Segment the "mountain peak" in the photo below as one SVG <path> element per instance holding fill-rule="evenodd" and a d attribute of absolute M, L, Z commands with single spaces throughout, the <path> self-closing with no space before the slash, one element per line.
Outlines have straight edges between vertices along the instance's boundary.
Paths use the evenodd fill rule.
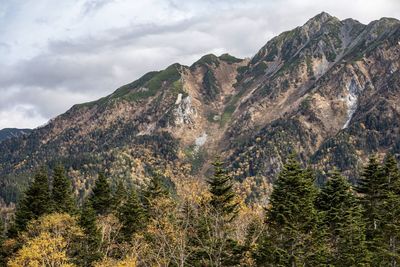
<path fill-rule="evenodd" d="M 329 14 L 328 13 L 323 11 L 310 19 L 306 22 L 306 24 L 315 23 L 324 23 L 329 20 L 333 18 L 335 18 Z"/>

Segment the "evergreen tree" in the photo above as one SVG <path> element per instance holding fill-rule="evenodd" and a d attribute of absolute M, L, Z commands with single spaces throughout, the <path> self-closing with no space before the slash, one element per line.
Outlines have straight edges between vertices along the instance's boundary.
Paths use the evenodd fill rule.
<path fill-rule="evenodd" d="M 105 173 L 100 172 L 95 184 L 91 195 L 89 199 L 90 202 L 92 207 L 95 211 L 97 215 L 104 215 L 108 213 L 112 205 L 112 201 L 111 190 L 110 186 L 104 174 Z"/>
<path fill-rule="evenodd" d="M 131 240 L 133 234 L 139 231 L 144 228 L 144 213 L 142 205 L 139 200 L 135 190 L 131 190 L 126 201 L 120 207 L 118 211 L 118 218 L 122 225 L 121 231 L 123 240 L 127 241 Z"/>
<path fill-rule="evenodd" d="M 25 230 L 28 222 L 33 219 L 36 219 L 41 216 L 51 211 L 51 202 L 48 178 L 46 168 L 42 168 L 37 171 L 34 177 L 34 180 L 26 191 L 24 196 L 20 202 L 16 210 L 14 226 L 11 230 L 10 234 L 14 235 L 18 232 Z"/>
<path fill-rule="evenodd" d="M 120 179 L 117 183 L 114 194 L 113 195 L 113 202 L 112 200 L 113 205 L 113 209 L 114 211 L 118 211 L 118 210 L 124 202 L 125 202 L 128 195 L 128 192 L 127 192 L 123 183 Z"/>
<path fill-rule="evenodd" d="M 333 266 L 367 266 L 369 260 L 365 237 L 365 226 L 362 217 L 362 210 L 351 190 L 350 184 L 336 170 L 321 191 L 317 199 L 317 206 L 322 214 L 322 224 L 318 230 L 325 233 L 325 240 L 329 248 L 328 263 Z"/>
<path fill-rule="evenodd" d="M 371 156 L 368 163 L 364 168 L 358 182 L 356 189 L 359 194 L 360 192 L 360 201 L 364 211 L 363 216 L 366 227 L 366 237 L 368 248 L 371 253 L 372 263 L 373 266 L 379 266 L 380 264 L 382 254 L 381 250 L 384 213 L 384 204 L 387 193 L 388 181 L 385 177 L 383 169 L 375 156 Z"/>
<path fill-rule="evenodd" d="M 154 172 L 153 172 L 149 182 L 146 187 L 143 193 L 143 205 L 147 216 L 149 216 L 149 214 L 151 207 L 151 202 L 158 198 L 162 197 L 166 197 L 170 194 L 168 190 L 163 183 L 162 176 L 158 171 Z"/>
<path fill-rule="evenodd" d="M 101 258 L 100 247 L 101 241 L 101 237 L 96 221 L 96 211 L 92 207 L 90 202 L 86 202 L 83 206 L 80 212 L 79 220 L 79 224 L 82 228 L 84 232 L 85 237 L 83 241 L 82 248 L 79 252 L 77 263 L 81 266 L 91 266 L 93 262 L 97 261 Z"/>
<path fill-rule="evenodd" d="M 238 204 L 235 193 L 232 187 L 232 179 L 223 167 L 223 163 L 218 159 L 213 163 L 214 169 L 214 175 L 207 181 L 211 198 L 203 207 L 199 218 L 194 227 L 197 236 L 191 240 L 193 253 L 191 261 L 191 265 L 198 266 L 235 266 L 239 264 L 244 252 L 244 247 L 240 245 L 234 238 L 232 234 L 233 229 L 232 221 L 236 218 L 238 211 Z"/>
<path fill-rule="evenodd" d="M 75 201 L 73 195 L 72 188 L 70 180 L 66 176 L 64 167 L 62 165 L 58 165 L 54 168 L 53 175 L 53 185 L 51 197 L 52 197 L 53 210 L 56 212 L 73 214 L 76 212 L 76 208 Z"/>
<path fill-rule="evenodd" d="M 386 180 L 383 174 L 381 166 L 377 160 L 376 156 L 371 156 L 368 163 L 364 169 L 359 180 L 356 188 L 357 192 L 361 194 L 360 200 L 363 206 L 364 210 L 364 215 L 366 222 L 366 233 L 368 241 L 372 241 L 376 236 L 381 222 L 380 213 L 381 204 L 384 198 L 387 185 Z"/>
<path fill-rule="evenodd" d="M 218 215 L 223 216 L 227 221 L 231 221 L 237 215 L 238 207 L 238 203 L 235 198 L 235 193 L 232 188 L 232 178 L 228 175 L 223 167 L 223 163 L 218 159 L 213 163 L 214 169 L 214 174 L 210 179 L 206 180 L 209 185 L 209 190 L 211 194 L 211 199 L 210 203 L 212 207 Z"/>
<path fill-rule="evenodd" d="M 315 233 L 317 233 L 318 215 L 314 205 L 317 193 L 317 191 L 313 183 L 313 178 L 309 170 L 303 170 L 292 155 L 286 164 L 285 164 L 276 181 L 270 199 L 270 207 L 267 211 L 266 222 L 267 226 L 267 230 L 264 237 L 260 238 L 259 247 L 255 255 L 256 262 L 260 265 L 275 266 L 315 266 L 314 262 L 317 255 L 320 244 L 316 243 Z"/>
<path fill-rule="evenodd" d="M 382 171 L 387 185 L 385 192 L 384 199 L 380 209 L 381 213 L 381 227 L 378 238 L 374 238 L 379 243 L 375 246 L 379 247 L 376 257 L 375 265 L 384 266 L 399 266 L 400 260 L 400 172 L 396 161 L 394 157 L 391 155 L 386 158 Z"/>

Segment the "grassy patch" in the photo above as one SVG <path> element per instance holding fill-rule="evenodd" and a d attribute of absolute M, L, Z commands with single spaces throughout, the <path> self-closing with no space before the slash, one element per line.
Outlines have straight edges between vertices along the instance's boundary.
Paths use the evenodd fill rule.
<path fill-rule="evenodd" d="M 177 88 L 178 91 L 182 86 L 180 80 L 180 74 L 178 70 L 179 64 L 175 64 L 170 66 L 165 70 L 160 72 L 149 80 L 149 81 L 142 86 L 140 91 L 138 90 L 130 93 L 125 97 L 130 101 L 136 101 L 147 98 L 153 96 L 164 86 L 172 84 L 174 89 Z"/>
<path fill-rule="evenodd" d="M 218 57 L 213 54 L 209 54 L 202 57 L 191 66 L 191 68 L 192 68 L 198 65 L 210 65 L 214 64 L 218 67 L 220 63 Z"/>
<path fill-rule="evenodd" d="M 242 59 L 237 58 L 226 53 L 227 54 L 222 54 L 219 58 L 219 59 L 228 63 L 229 64 L 238 63 L 242 61 Z"/>

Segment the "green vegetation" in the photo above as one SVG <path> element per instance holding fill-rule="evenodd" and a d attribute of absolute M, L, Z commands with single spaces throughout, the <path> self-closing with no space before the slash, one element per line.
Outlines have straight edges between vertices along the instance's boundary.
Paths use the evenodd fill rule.
<path fill-rule="evenodd" d="M 126 99 L 130 101 L 136 101 L 150 97 L 156 95 L 158 91 L 167 86 L 171 86 L 172 85 L 174 89 L 178 88 L 178 90 L 182 90 L 179 87 L 179 83 L 174 84 L 174 82 L 180 80 L 181 76 L 179 72 L 180 64 L 173 64 L 164 70 L 158 73 L 154 76 L 147 82 L 138 90 L 133 91 L 126 95 Z"/>
<path fill-rule="evenodd" d="M 216 96 L 220 93 L 220 90 L 215 77 L 212 70 L 208 69 L 207 69 L 204 75 L 202 83 L 203 86 L 205 91 L 205 96 L 207 101 L 211 101 L 215 100 Z"/>
<path fill-rule="evenodd" d="M 312 58 L 309 56 L 306 57 L 307 72 L 309 76 L 313 76 L 314 75 L 312 63 Z"/>
<path fill-rule="evenodd" d="M 42 168 L 35 173 L 34 179 L 32 183 L 27 190 L 21 201 L 19 202 L 19 206 L 15 215 L 15 219 L 14 224 L 12 227 L 12 236 L 17 232 L 25 230 L 29 221 L 33 219 L 36 219 L 45 214 L 51 211 L 52 207 L 49 184 L 48 180 L 47 171 L 45 168 Z"/>
<path fill-rule="evenodd" d="M 242 59 L 240 59 L 230 55 L 226 53 L 219 56 L 219 59 L 228 63 L 229 64 L 239 63 L 244 60 Z"/>
<path fill-rule="evenodd" d="M 109 103 L 120 100 L 137 101 L 151 97 L 156 95 L 159 90 L 167 86 L 172 86 L 174 90 L 179 91 L 183 90 L 180 84 L 175 82 L 179 81 L 181 76 L 179 72 L 180 64 L 173 64 L 162 71 L 158 71 L 150 72 L 146 74 L 137 80 L 129 84 L 122 86 L 109 96 L 101 98 L 98 100 L 86 103 L 76 105 L 76 107 L 86 107 L 90 108 L 94 106 L 102 106 Z"/>
<path fill-rule="evenodd" d="M 223 113 L 221 117 L 220 123 L 221 127 L 225 126 L 227 122 L 229 122 L 236 108 L 234 104 L 230 104 L 226 106 Z"/>
<path fill-rule="evenodd" d="M 100 172 L 97 179 L 93 189 L 92 192 L 91 196 L 89 198 L 90 204 L 95 211 L 97 215 L 102 215 L 107 214 L 109 210 L 112 202 L 111 189 L 109 184 L 104 174 L 105 173 Z"/>
<path fill-rule="evenodd" d="M 267 68 L 268 67 L 266 63 L 264 62 L 265 61 L 261 62 L 255 66 L 252 70 L 253 74 L 255 77 L 260 76 L 265 74 L 265 71 Z"/>
<path fill-rule="evenodd" d="M 219 66 L 220 62 L 219 63 L 219 58 L 213 54 L 207 54 L 199 59 L 199 60 L 192 64 L 191 68 L 194 68 L 196 66 L 203 65 L 210 65 L 208 66 L 215 65 L 217 67 Z"/>
<path fill-rule="evenodd" d="M 336 170 L 329 174 L 323 188 L 317 188 L 313 170 L 302 167 L 293 153 L 280 172 L 263 215 L 253 206 L 244 204 L 236 192 L 233 179 L 220 160 L 213 162 L 214 171 L 202 187 L 198 180 L 185 184 L 190 193 L 182 194 L 172 192 L 163 175 L 158 171 L 153 171 L 148 183 L 139 189 L 127 188 L 120 182 L 112 195 L 104 175 L 100 175 L 90 196 L 85 201 L 78 216 L 70 215 L 52 205 L 51 197 L 59 196 L 62 209 L 70 205 L 70 189 L 62 167 L 57 166 L 54 171 L 53 180 L 56 186 L 49 190 L 49 180 L 43 168 L 35 174 L 35 178 L 17 209 L 14 227 L 9 230 L 7 236 L 0 236 L 1 254 L 0 260 L 8 266 L 31 266 L 37 262 L 40 266 L 137 266 L 165 264 L 165 266 L 385 266 L 398 266 L 400 259 L 400 175 L 397 161 L 389 154 L 382 164 L 373 156 L 356 182 L 357 195 L 348 181 Z M 129 265 L 117 265 L 122 261 Z"/>
<path fill-rule="evenodd" d="M 63 213 L 68 213 L 72 214 L 76 213 L 76 205 L 73 196 L 72 188 L 70 180 L 66 176 L 64 167 L 61 165 L 57 165 L 54 170 L 52 185 L 53 186 L 51 196 L 53 207 L 53 211 Z"/>
<path fill-rule="evenodd" d="M 315 266 L 316 261 L 320 260 L 318 257 L 321 249 L 318 237 L 318 212 L 314 205 L 318 190 L 314 187 L 312 173 L 308 170 L 301 169 L 299 162 L 298 164 L 293 155 L 285 165 L 274 185 L 274 189 L 270 199 L 271 207 L 267 212 L 265 220 L 267 224 L 268 230 L 263 238 L 261 238 L 259 248 L 256 254 L 256 258 L 258 265 L 268 261 L 272 266 L 304 266 L 306 265 Z"/>

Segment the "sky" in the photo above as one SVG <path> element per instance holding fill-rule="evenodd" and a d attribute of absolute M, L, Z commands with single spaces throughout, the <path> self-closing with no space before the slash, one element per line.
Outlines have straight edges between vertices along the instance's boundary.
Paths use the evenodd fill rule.
<path fill-rule="evenodd" d="M 34 128 L 44 124 L 50 119 L 68 110 L 72 105 L 97 99 L 109 94 L 122 85 L 133 81 L 149 71 L 162 69 L 175 62 L 189 65 L 205 54 L 213 53 L 217 55 L 228 53 L 237 57 L 252 57 L 268 40 L 282 32 L 304 24 L 308 19 L 323 11 L 341 19 L 354 18 L 365 24 L 382 17 L 400 18 L 400 0 L 246 0 L 43 0 L 0 0 L 0 127 Z"/>

